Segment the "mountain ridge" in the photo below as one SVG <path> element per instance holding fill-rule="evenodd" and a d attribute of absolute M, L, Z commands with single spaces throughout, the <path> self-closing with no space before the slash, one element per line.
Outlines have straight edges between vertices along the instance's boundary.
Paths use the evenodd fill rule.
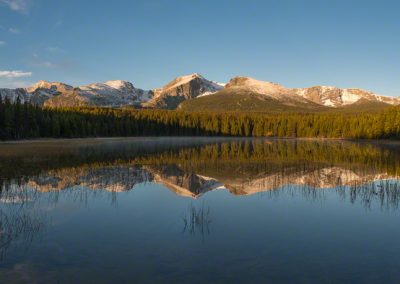
<path fill-rule="evenodd" d="M 340 108 L 367 103 L 373 109 L 374 105 L 382 107 L 400 104 L 400 98 L 377 95 L 373 92 L 357 88 L 342 88 L 331 86 L 314 86 L 306 88 L 289 88 L 277 83 L 258 80 L 250 77 L 238 76 L 233 78 L 226 84 L 218 83 L 208 79 L 197 73 L 176 77 L 161 88 L 146 90 L 135 87 L 130 81 L 112 80 L 75 87 L 61 82 L 52 82 L 41 80 L 29 87 L 13 89 L 0 88 L 0 95 L 3 99 L 7 96 L 13 103 L 19 97 L 21 102 L 27 102 L 48 107 L 77 106 L 119 107 L 130 106 L 137 108 L 201 110 L 213 109 L 215 104 L 220 104 L 217 109 L 224 110 L 225 105 L 232 110 L 250 110 L 265 111 L 274 110 L 279 111 L 286 110 L 290 111 L 298 109 L 308 111 Z M 246 103 L 249 107 L 243 107 Z"/>

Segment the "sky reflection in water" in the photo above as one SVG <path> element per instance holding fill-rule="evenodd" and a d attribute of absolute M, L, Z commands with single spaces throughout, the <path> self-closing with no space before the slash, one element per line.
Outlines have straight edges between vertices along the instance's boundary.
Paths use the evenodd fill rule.
<path fill-rule="evenodd" d="M 211 282 L 275 282 L 282 283 L 305 282 L 397 282 L 400 276 L 399 235 L 398 220 L 400 157 L 398 144 L 336 141 L 198 138 L 107 139 L 7 144 L 0 145 L 1 210 L 0 223 L 0 282 L 90 282 L 108 283 L 112 281 L 168 282 L 175 281 L 196 283 Z"/>

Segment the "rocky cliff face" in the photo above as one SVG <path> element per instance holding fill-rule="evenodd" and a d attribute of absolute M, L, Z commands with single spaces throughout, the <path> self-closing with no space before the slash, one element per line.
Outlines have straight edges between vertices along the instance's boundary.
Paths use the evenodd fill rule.
<path fill-rule="evenodd" d="M 22 88 L 12 89 L 4 88 L 0 88 L 0 96 L 1 96 L 3 100 L 7 98 L 12 102 L 15 102 L 19 96 L 21 102 L 26 102 L 24 101 L 30 102 L 31 95 L 26 91 L 27 90 Z"/>
<path fill-rule="evenodd" d="M 214 82 L 208 80 L 196 73 L 195 74 L 179 77 L 175 79 L 163 87 L 159 89 L 154 89 L 154 97 L 147 103 L 143 105 L 147 107 L 169 109 L 176 109 L 180 103 L 186 100 L 191 99 L 202 96 L 211 94 L 223 89 L 223 86 Z"/>

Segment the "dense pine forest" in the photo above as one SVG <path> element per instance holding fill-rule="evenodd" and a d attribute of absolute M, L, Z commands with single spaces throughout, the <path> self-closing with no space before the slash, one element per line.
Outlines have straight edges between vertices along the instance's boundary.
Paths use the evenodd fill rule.
<path fill-rule="evenodd" d="M 84 107 L 74 108 L 44 108 L 26 103 L 22 104 L 19 100 L 14 103 L 0 97 L 0 140 L 13 140 L 39 138 L 111 137 L 124 136 L 217 136 L 294 137 L 343 138 L 368 139 L 400 139 L 400 107 L 393 107 L 376 113 L 321 113 L 299 114 L 234 113 L 188 112 L 179 111 L 122 109 Z"/>

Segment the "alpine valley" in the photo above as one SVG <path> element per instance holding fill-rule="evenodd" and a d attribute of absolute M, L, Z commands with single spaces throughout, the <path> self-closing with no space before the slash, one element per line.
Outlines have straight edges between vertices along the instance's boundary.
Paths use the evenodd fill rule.
<path fill-rule="evenodd" d="M 341 88 L 329 86 L 315 86 L 307 88 L 288 88 L 276 83 L 261 81 L 248 77 L 235 77 L 225 84 L 206 79 L 201 75 L 197 73 L 176 78 L 162 87 L 149 90 L 144 90 L 135 86 L 129 81 L 116 80 L 76 87 L 60 82 L 37 81 L 32 87 L 12 89 L 0 88 L 0 96 L 14 102 L 19 98 L 19 101 L 47 107 L 70 107 L 85 106 L 108 107 L 128 107 L 152 109 L 176 109 L 188 111 L 241 111 L 272 112 L 311 112 L 337 109 L 350 110 L 374 110 L 400 104 L 400 98 L 381 96 L 366 90 L 355 88 Z"/>

